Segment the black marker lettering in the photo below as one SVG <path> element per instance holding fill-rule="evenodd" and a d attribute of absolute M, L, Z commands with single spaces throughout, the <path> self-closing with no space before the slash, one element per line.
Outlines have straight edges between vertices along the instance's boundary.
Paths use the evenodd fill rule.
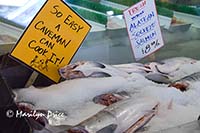
<path fill-rule="evenodd" d="M 59 31 L 61 26 L 59 23 L 55 28 L 55 30 L 56 28 L 58 32 Z"/>
<path fill-rule="evenodd" d="M 36 44 L 36 42 L 37 41 L 33 40 L 29 42 L 28 46 L 29 48 L 34 50 L 36 52 L 44 56 L 46 56 L 46 53 L 49 51 L 45 49 L 44 49 L 37 45 L 36 46 L 33 44 Z"/>
<path fill-rule="evenodd" d="M 64 21 L 65 24 L 71 28 L 69 29 L 71 29 L 77 32 L 78 33 L 81 29 L 85 28 L 74 21 L 72 16 L 70 15 L 68 15 Z"/>

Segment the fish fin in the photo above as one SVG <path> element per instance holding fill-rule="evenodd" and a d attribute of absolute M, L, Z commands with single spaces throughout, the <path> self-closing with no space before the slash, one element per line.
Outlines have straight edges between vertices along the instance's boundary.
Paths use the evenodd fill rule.
<path fill-rule="evenodd" d="M 55 126 L 49 125 L 45 127 L 45 129 L 50 132 L 47 133 L 51 132 L 49 133 L 66 133 L 68 132 L 66 131 L 70 129 L 74 127 L 70 125 L 63 125 Z M 45 131 L 45 133 L 46 133 L 46 132 Z"/>
<path fill-rule="evenodd" d="M 163 74 L 167 74 L 169 73 L 163 72 L 161 71 L 157 65 L 155 65 L 156 70 L 160 73 Z"/>
<path fill-rule="evenodd" d="M 137 131 L 142 129 L 142 127 L 143 129 L 145 125 L 156 115 L 157 115 L 158 111 L 158 109 L 160 104 L 159 102 L 151 109 L 153 110 L 146 110 L 146 112 L 144 116 L 140 118 L 140 119 L 127 129 L 124 133 L 130 133 L 137 132 Z"/>
<path fill-rule="evenodd" d="M 67 133 L 90 133 L 84 128 L 86 127 L 80 126 L 79 125 L 74 127 L 73 127 L 69 129 L 67 129 Z"/>
<path fill-rule="evenodd" d="M 145 74 L 145 78 L 146 78 L 154 82 L 159 83 L 163 83 L 167 84 L 171 83 L 171 82 L 170 78 L 166 75 L 158 73 L 150 73 L 146 75 Z"/>
<path fill-rule="evenodd" d="M 117 126 L 116 124 L 111 124 L 107 126 L 96 132 L 97 133 L 112 133 L 116 130 Z"/>
<path fill-rule="evenodd" d="M 124 133 L 130 133 L 137 132 L 138 131 L 146 125 L 155 115 L 155 113 L 153 113 L 149 114 L 147 117 L 147 115 L 143 117 L 142 117 L 135 123 L 127 129 Z"/>
<path fill-rule="evenodd" d="M 199 115 L 197 120 L 200 127 L 200 115 Z"/>
<path fill-rule="evenodd" d="M 87 77 L 111 77 L 111 75 L 107 73 L 103 72 L 94 72 Z"/>
<path fill-rule="evenodd" d="M 95 67 L 102 68 L 106 68 L 106 67 L 103 63 L 97 62 L 91 62 L 93 61 L 89 62 Z"/>

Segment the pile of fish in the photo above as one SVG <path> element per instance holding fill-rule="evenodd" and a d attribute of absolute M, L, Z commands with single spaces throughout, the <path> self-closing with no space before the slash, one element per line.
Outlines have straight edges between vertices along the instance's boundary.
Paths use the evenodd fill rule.
<path fill-rule="evenodd" d="M 168 109 L 172 108 L 173 102 L 178 103 L 179 101 L 176 96 L 184 97 L 184 92 L 187 92 L 190 88 L 192 84 L 200 79 L 200 61 L 185 57 L 177 57 L 155 62 L 151 62 L 143 64 L 141 63 L 135 63 L 114 65 L 110 65 L 99 62 L 87 61 L 82 61 L 69 64 L 59 69 L 59 73 L 64 80 L 58 84 L 55 84 L 48 87 L 40 88 L 36 88 L 32 86 L 28 88 L 22 88 L 14 90 L 16 103 L 20 106 L 25 106 L 31 110 L 39 110 L 57 112 L 63 112 L 65 115 L 61 117 L 46 117 L 45 127 L 65 125 L 63 131 L 63 132 L 74 133 L 131 133 L 142 129 L 155 116 L 159 113 L 160 104 L 165 100 Z M 149 93 L 149 89 L 152 89 L 152 91 L 157 93 Z M 162 95 L 166 93 L 166 97 Z"/>

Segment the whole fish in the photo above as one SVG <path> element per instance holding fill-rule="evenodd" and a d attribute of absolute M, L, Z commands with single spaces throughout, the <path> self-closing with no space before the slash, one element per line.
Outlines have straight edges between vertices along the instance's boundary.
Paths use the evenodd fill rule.
<path fill-rule="evenodd" d="M 163 74 L 169 74 L 175 71 L 179 70 L 180 67 L 185 64 L 192 64 L 196 63 L 197 60 L 191 58 L 185 57 L 173 57 L 175 58 L 171 58 L 163 60 L 162 60 L 159 62 L 154 62 L 146 63 L 145 66 L 150 69 L 151 69 L 151 72 L 157 72 Z"/>
<path fill-rule="evenodd" d="M 116 68 L 116 67 L 102 63 L 98 62 L 90 61 L 78 61 L 80 62 L 73 63 L 65 66 L 59 69 L 59 74 L 65 79 L 83 78 L 86 77 L 106 77 L 117 76 L 121 76 L 125 77 L 128 76 L 128 73 L 119 69 Z"/>
<path fill-rule="evenodd" d="M 115 67 L 130 74 L 133 73 L 139 73 L 143 75 L 151 71 L 152 70 L 144 65 L 145 64 L 139 63 L 129 63 L 127 64 L 122 64 L 112 65 Z"/>
<path fill-rule="evenodd" d="M 121 133 L 123 132 L 128 133 L 132 133 L 136 131 L 140 128 L 144 126 L 156 113 L 158 111 L 158 107 L 159 103 L 155 100 L 146 98 L 142 98 L 138 99 L 129 98 L 118 102 L 111 105 L 99 112 L 97 114 L 86 120 L 68 130 L 68 133 L 117 133 Z"/>
<path fill-rule="evenodd" d="M 150 80 L 154 81 L 158 83 L 167 83 L 167 84 L 178 80 L 193 73 L 199 72 L 200 70 L 200 61 L 199 61 L 192 59 L 184 57 L 175 58 L 164 60 L 164 64 L 161 64 L 153 62 L 146 66 L 149 67 L 152 71 L 145 75 L 146 78 Z M 178 60 L 179 59 L 181 60 Z"/>
<path fill-rule="evenodd" d="M 83 78 L 86 77 L 106 77 L 117 76 L 121 76 L 126 77 L 130 75 L 128 74 L 134 73 L 138 73 L 143 75 L 152 70 L 149 70 L 151 69 L 145 67 L 143 64 L 139 63 L 120 64 L 114 65 L 109 65 L 104 63 L 91 61 L 81 61 L 73 63 L 72 63 L 63 67 L 59 69 L 59 74 L 65 79 Z"/>

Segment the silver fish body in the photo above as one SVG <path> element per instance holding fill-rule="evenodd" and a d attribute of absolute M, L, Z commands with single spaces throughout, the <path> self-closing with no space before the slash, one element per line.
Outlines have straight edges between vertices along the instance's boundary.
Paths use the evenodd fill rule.
<path fill-rule="evenodd" d="M 72 107 L 75 103 L 79 104 L 83 103 L 87 101 L 92 101 L 93 97 L 99 95 L 110 92 L 114 92 L 114 91 L 126 88 L 131 87 L 133 83 L 132 83 L 126 79 L 125 78 L 116 76 L 117 77 L 96 78 L 86 78 L 70 80 L 67 80 L 58 84 L 52 85 L 48 87 L 42 88 L 36 88 L 32 86 L 28 88 L 19 89 L 13 91 L 16 95 L 16 102 L 24 101 L 30 103 L 34 104 L 37 109 L 63 110 L 67 108 Z"/>
<path fill-rule="evenodd" d="M 118 102 L 111 105 L 99 112 L 95 115 L 88 119 L 82 122 L 73 128 L 69 130 L 70 132 L 71 133 L 78 131 L 80 131 L 80 133 L 88 132 L 89 133 L 120 133 L 125 132 L 130 133 L 135 131 L 142 127 L 147 122 L 155 115 L 158 108 L 158 104 L 159 104 L 156 100 L 143 98 L 139 99 L 137 99 L 129 98 Z M 133 126 L 136 124 L 138 126 Z"/>
<path fill-rule="evenodd" d="M 200 72 L 196 72 L 198 73 L 194 73 L 192 74 L 187 76 L 173 82 L 168 86 L 170 86 L 174 87 L 181 90 L 181 91 L 185 91 L 188 90 L 189 87 L 191 83 L 196 81 L 200 81 Z"/>
<path fill-rule="evenodd" d="M 128 64 L 122 64 L 112 65 L 115 67 L 130 74 L 133 73 L 139 73 L 143 75 L 147 74 L 145 73 L 152 71 L 150 69 L 145 67 L 144 64 L 140 63 L 130 63 Z"/>
<path fill-rule="evenodd" d="M 166 64 L 168 63 L 173 64 L 177 63 L 180 64 L 189 64 L 187 63 L 191 64 L 195 63 L 197 60 L 192 58 L 186 57 L 172 57 L 174 58 L 170 58 L 162 60 L 161 63 Z"/>
<path fill-rule="evenodd" d="M 189 75 L 178 80 L 175 82 L 182 81 L 184 82 L 185 80 L 187 83 L 187 81 L 191 82 L 200 81 L 200 72 L 196 72 L 198 73 L 194 73 L 190 75 Z"/>

